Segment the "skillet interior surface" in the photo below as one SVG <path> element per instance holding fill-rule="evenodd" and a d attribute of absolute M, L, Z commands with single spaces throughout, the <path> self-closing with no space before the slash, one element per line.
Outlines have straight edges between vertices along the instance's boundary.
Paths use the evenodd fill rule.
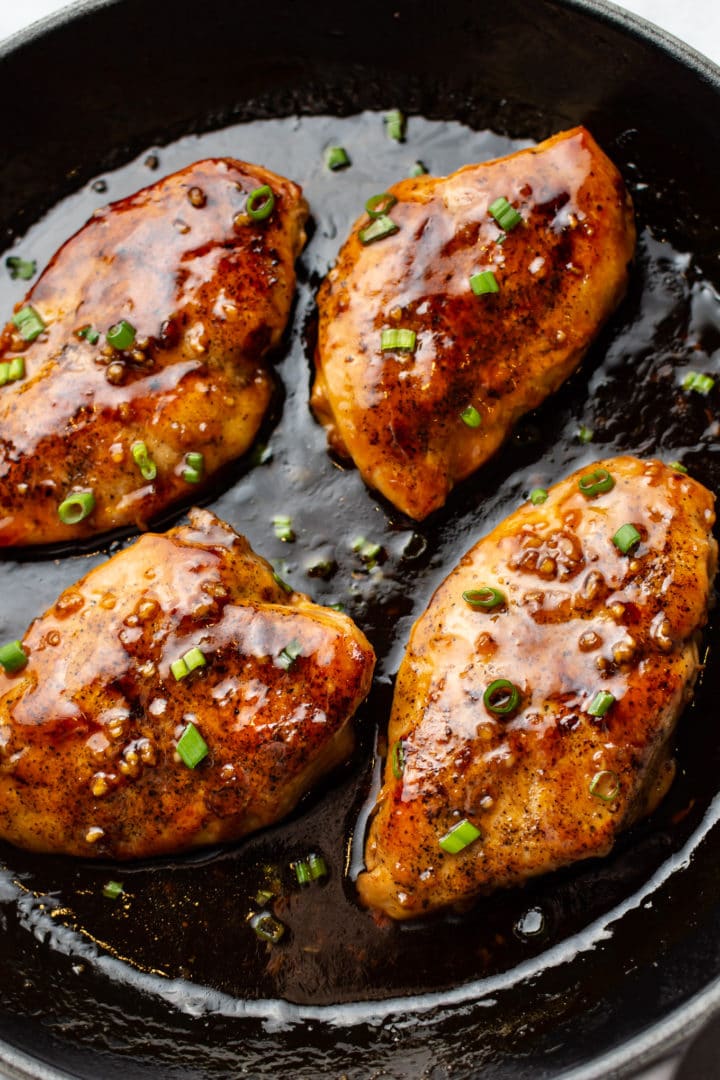
<path fill-rule="evenodd" d="M 689 1012 L 720 973 L 719 746 L 713 709 L 720 683 L 714 662 L 718 627 L 709 630 L 710 663 L 678 735 L 679 777 L 661 809 L 622 839 L 610 859 L 589 862 L 481 902 L 466 916 L 380 930 L 354 903 L 352 881 L 367 801 L 376 779 L 376 728 L 383 737 L 394 677 L 409 627 L 458 556 L 540 484 L 548 485 L 584 462 L 621 450 L 678 459 L 714 491 L 720 477 L 714 402 L 680 389 L 687 369 L 714 371 L 720 358 L 720 231 L 716 210 L 718 78 L 710 67 L 693 69 L 601 11 L 548 0 L 386 4 L 377 1 L 339 12 L 331 4 L 283 4 L 269 13 L 226 3 L 151 5 L 129 2 L 93 5 L 7 52 L 0 65 L 3 100 L 22 100 L 6 123 L 0 204 L 6 246 L 40 263 L 98 207 L 200 157 L 226 153 L 275 168 L 303 184 L 315 219 L 310 242 L 300 262 L 298 300 L 286 344 L 277 359 L 278 393 L 258 451 L 224 475 L 205 499 L 296 585 L 322 602 L 342 601 L 374 642 L 380 659 L 375 689 L 357 719 L 361 737 L 356 758 L 289 821 L 235 847 L 139 866 L 116 867 L 29 855 L 0 846 L 0 1032 L 10 1064 L 16 1049 L 79 1076 L 210 1076 L 547 1077 L 574 1068 L 577 1076 L 608 1075 L 607 1054 L 622 1072 L 628 1067 L 627 1042 L 681 1008 Z M 366 491 L 355 472 L 336 467 L 307 408 L 316 288 L 365 200 L 423 160 L 435 174 L 501 154 L 584 121 L 624 173 L 635 201 L 641 240 L 630 294 L 575 376 L 557 396 L 520 424 L 507 447 L 425 524 L 417 526 Z M 87 549 L 4 558 L 0 641 L 18 636 L 64 587 L 128 538 Z M 254 939 L 245 920 L 269 865 L 280 870 L 286 896 L 277 912 L 289 928 L 288 941 L 271 951 Z M 289 861 L 318 845 L 332 868 L 327 885 L 302 892 L 290 886 Z M 398 105 L 412 115 L 404 145 L 385 138 L 381 110 Z M 369 573 L 350 549 L 359 534 L 383 544 L 381 567 Z M 323 170 L 322 149 L 336 142 L 348 148 L 353 166 L 339 175 Z M 292 514 L 298 542 L 286 546 L 274 537 L 270 519 L 279 510 Z M 25 288 L 5 277 L 0 292 L 6 314 Z M 100 893 L 109 876 L 123 881 L 125 897 L 113 905 Z M 328 580 L 307 575 L 312 563 L 327 557 L 338 565 Z M 582 424 L 595 431 L 590 445 L 576 437 Z"/>

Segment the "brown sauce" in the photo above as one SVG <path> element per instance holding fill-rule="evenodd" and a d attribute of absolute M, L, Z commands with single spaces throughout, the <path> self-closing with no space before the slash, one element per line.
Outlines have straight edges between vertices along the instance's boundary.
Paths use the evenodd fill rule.
<path fill-rule="evenodd" d="M 8 963 L 0 966 L 0 992 L 11 1008 L 39 1009 L 46 993 L 36 980 L 45 953 L 66 955 L 79 985 L 98 973 L 193 1014 L 243 1015 L 248 1001 L 257 1016 L 284 1016 L 276 1000 L 307 1008 L 310 1016 L 352 1023 L 364 1010 L 324 1011 L 325 1006 L 437 993 L 444 1000 L 492 993 L 502 983 L 526 978 L 546 962 L 593 946 L 624 907 L 638 904 L 649 883 L 672 874 L 684 845 L 693 845 L 716 791 L 720 749 L 713 709 L 720 683 L 712 662 L 678 731 L 678 779 L 659 810 L 620 840 L 614 853 L 481 901 L 469 912 L 406 925 L 379 926 L 355 902 L 352 878 L 360 866 L 362 824 L 377 779 L 376 738 L 382 743 L 395 675 L 410 626 L 462 553 L 538 486 L 548 486 L 585 462 L 622 451 L 682 460 L 692 474 L 714 491 L 720 479 L 716 388 L 707 398 L 680 388 L 687 370 L 713 371 L 720 356 L 720 298 L 692 253 L 673 249 L 663 230 L 659 194 L 634 168 L 631 139 L 604 146 L 628 180 L 637 208 L 640 243 L 630 293 L 575 375 L 554 398 L 522 421 L 500 454 L 454 492 L 446 507 L 418 526 L 366 490 L 356 471 L 341 466 L 327 453 L 325 435 L 308 411 L 317 287 L 366 199 L 405 174 L 418 158 L 438 175 L 528 144 L 459 125 L 412 118 L 404 145 L 387 139 L 380 113 L 352 117 L 270 120 L 185 139 L 155 152 L 159 172 L 150 171 L 146 155 L 103 178 L 102 194 L 91 184 L 58 205 L 12 249 L 42 267 L 54 251 L 97 208 L 201 157 L 228 154 L 275 169 L 302 184 L 315 220 L 310 241 L 300 261 L 298 296 L 284 349 L 277 358 L 278 392 L 257 451 L 214 484 L 205 501 L 274 563 L 281 576 L 322 603 L 342 602 L 372 641 L 379 659 L 374 691 L 358 715 L 359 747 L 354 759 L 320 791 L 310 795 L 292 819 L 232 847 L 140 865 L 113 865 L 29 854 L 0 844 L 0 941 Z M 132 537 L 83 550 L 3 559 L 0 641 L 16 638 L 73 581 Z M 246 922 L 269 865 L 282 878 L 284 895 L 274 911 L 288 929 L 275 948 L 259 942 Z M 301 889 L 294 883 L 289 863 L 310 850 L 321 850 L 331 871 L 328 882 Z M 359 535 L 383 546 L 380 564 L 370 572 L 351 546 Z M 352 167 L 333 174 L 322 165 L 324 148 L 344 144 Z M 0 299 L 6 316 L 26 285 L 0 275 Z M 296 542 L 281 543 L 271 525 L 276 512 L 291 515 Z M 126 890 L 118 901 L 104 899 L 101 886 L 112 877 Z M 320 559 L 337 567 L 327 579 L 308 573 Z M 595 434 L 587 445 L 577 437 L 583 424 Z M 409 1013 L 421 1003 L 407 1000 L 402 1008 Z"/>

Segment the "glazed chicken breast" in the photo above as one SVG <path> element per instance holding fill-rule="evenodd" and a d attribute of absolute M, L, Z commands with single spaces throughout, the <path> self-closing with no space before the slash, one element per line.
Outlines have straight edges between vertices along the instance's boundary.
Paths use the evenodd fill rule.
<path fill-rule="evenodd" d="M 531 148 L 485 164 L 468 166 L 445 178 L 420 177 L 393 184 L 383 201 L 368 204 L 374 216 L 359 219 L 319 293 L 319 330 L 312 404 L 336 453 L 353 459 L 365 481 L 403 512 L 418 521 L 443 505 L 453 485 L 473 473 L 498 449 L 521 414 L 535 408 L 576 369 L 597 332 L 624 296 L 635 240 L 632 206 L 619 172 L 584 128 L 575 128 Z"/>
<path fill-rule="evenodd" d="M 279 341 L 287 322 L 295 287 L 294 261 L 304 245 L 307 208 L 299 186 L 260 167 L 229 159 L 201 161 L 99 211 L 57 252 L 0 336 L 0 513 L 0 546 L 66 541 L 127 525 L 141 526 L 176 501 L 189 498 L 212 473 L 250 448 L 270 401 L 274 379 L 263 358 Z"/>
<path fill-rule="evenodd" d="M 21 643 L 9 643 L 0 656 L 9 673 L 0 673 L 0 837 L 34 851 L 123 859 L 141 858 L 237 839 L 285 816 L 318 778 L 349 756 L 354 742 L 350 718 L 369 691 L 375 654 L 364 636 L 348 617 L 286 590 L 267 562 L 252 552 L 247 542 L 207 511 L 194 510 L 189 523 L 166 534 L 147 534 L 67 590 L 47 613 L 33 623 Z"/>
<path fill-rule="evenodd" d="M 524 505 L 469 551 L 437 591 L 414 628 L 398 676 L 389 731 L 389 751 L 382 788 L 366 842 L 366 870 L 357 881 L 362 903 L 398 919 L 422 915 L 580 860 L 609 853 L 618 832 L 655 807 L 673 778 L 669 740 L 698 672 L 698 637 L 706 618 L 716 563 L 713 496 L 695 480 L 657 461 L 620 457 L 582 469 L 554 487 L 543 505 Z"/>

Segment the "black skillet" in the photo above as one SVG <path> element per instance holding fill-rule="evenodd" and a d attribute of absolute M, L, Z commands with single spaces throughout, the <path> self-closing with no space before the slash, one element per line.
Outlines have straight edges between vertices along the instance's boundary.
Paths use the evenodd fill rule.
<path fill-rule="evenodd" d="M 229 153 L 268 164 L 306 185 L 316 226 L 300 270 L 299 299 L 285 348 L 278 359 L 279 391 L 260 443 L 267 448 L 222 477 L 207 499 L 300 586 L 325 602 L 341 599 L 374 640 L 380 656 L 378 684 L 360 717 L 361 741 L 356 759 L 284 824 L 233 849 L 124 868 L 35 858 L 0 845 L 0 1061 L 11 1076 L 149 1077 L 516 1078 L 625 1076 L 682 1041 L 720 1004 L 720 747 L 715 710 L 720 681 L 712 664 L 718 630 L 711 628 L 709 668 L 678 735 L 679 776 L 664 806 L 620 841 L 615 853 L 482 902 L 470 913 L 406 927 L 379 928 L 355 906 L 351 879 L 368 791 L 372 791 L 376 725 L 382 736 L 398 655 L 410 623 L 459 554 L 538 483 L 548 483 L 591 457 L 626 449 L 681 459 L 714 490 L 720 478 L 714 419 L 718 388 L 706 399 L 681 389 L 684 373 L 716 367 L 720 342 L 718 185 L 720 73 L 697 55 L 605 4 L 541 0 L 404 0 L 366 3 L 123 0 L 82 4 L 0 50 L 0 99 L 3 105 L 0 223 L 9 247 L 41 261 L 100 204 L 204 154 Z M 642 236 L 630 296 L 576 375 L 555 399 L 521 424 L 505 450 L 425 525 L 415 528 L 332 462 L 306 408 L 315 288 L 363 201 L 424 158 L 435 173 L 498 154 L 580 122 L 585 122 L 623 170 L 635 199 Z M 16 636 L 64 585 L 126 538 L 90 550 L 4 558 L 0 637 Z M 245 922 L 267 863 L 281 876 L 286 940 L 273 951 L 256 941 Z M 321 847 L 332 869 L 328 884 L 300 892 L 286 866 L 310 847 Z M 382 110 L 399 105 L 411 115 L 406 144 L 395 144 L 383 133 Z M 383 544 L 382 566 L 369 571 L 350 550 L 359 531 Z M 268 523 L 278 507 L 293 512 L 299 541 L 283 547 Z M 342 175 L 323 171 L 322 149 L 342 140 L 354 162 Z M 122 879 L 125 896 L 116 904 L 101 895 L 107 878 Z M 25 286 L 2 279 L 3 316 Z M 337 563 L 329 579 L 307 574 L 324 557 Z M 577 437 L 583 426 L 595 432 L 589 445 Z"/>

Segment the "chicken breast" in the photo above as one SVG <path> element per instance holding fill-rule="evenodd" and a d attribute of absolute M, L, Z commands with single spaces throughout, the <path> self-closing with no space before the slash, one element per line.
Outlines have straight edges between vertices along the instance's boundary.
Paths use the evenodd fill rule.
<path fill-rule="evenodd" d="M 524 505 L 471 549 L 440 587 L 414 628 L 398 676 L 389 731 L 390 754 L 366 846 L 366 869 L 357 885 L 362 903 L 398 919 L 422 915 L 591 856 L 607 855 L 618 832 L 656 805 L 673 779 L 668 743 L 698 672 L 698 635 L 706 619 L 716 560 L 713 496 L 695 480 L 658 462 L 619 457 L 582 469 L 554 487 L 544 505 Z"/>
<path fill-rule="evenodd" d="M 175 502 L 192 497 L 199 483 L 250 448 L 271 398 L 273 379 L 262 357 L 278 344 L 287 321 L 295 288 L 294 262 L 305 241 L 306 204 L 299 186 L 262 168 L 230 159 L 201 161 L 97 212 L 56 254 L 0 336 L 0 362 L 22 376 L 5 381 L 0 390 L 0 547 L 65 541 L 130 525 L 140 526 Z"/>
<path fill-rule="evenodd" d="M 252 552 L 247 542 L 207 511 L 194 510 L 189 524 L 162 535 L 148 534 L 85 577 L 29 628 L 21 645 L 28 662 L 10 674 L 0 674 L 0 835 L 14 844 L 37 851 L 130 860 L 236 839 L 284 817 L 319 777 L 348 757 L 354 744 L 350 718 L 369 691 L 375 654 L 364 636 L 348 617 L 286 590 L 267 562 Z"/>
<path fill-rule="evenodd" d="M 632 206 L 619 173 L 585 129 L 579 127 L 503 159 L 466 167 L 446 178 L 422 177 L 404 180 L 389 188 L 390 202 L 372 209 L 382 217 L 359 219 L 319 293 L 319 330 L 312 404 L 335 452 L 352 458 L 366 482 L 410 517 L 420 520 L 443 505 L 454 484 L 473 473 L 498 449 L 519 417 L 537 406 L 576 369 L 593 338 L 624 295 L 635 239 Z M 367 244 L 367 228 L 387 235 Z M 394 345 L 392 331 L 402 332 Z"/>

